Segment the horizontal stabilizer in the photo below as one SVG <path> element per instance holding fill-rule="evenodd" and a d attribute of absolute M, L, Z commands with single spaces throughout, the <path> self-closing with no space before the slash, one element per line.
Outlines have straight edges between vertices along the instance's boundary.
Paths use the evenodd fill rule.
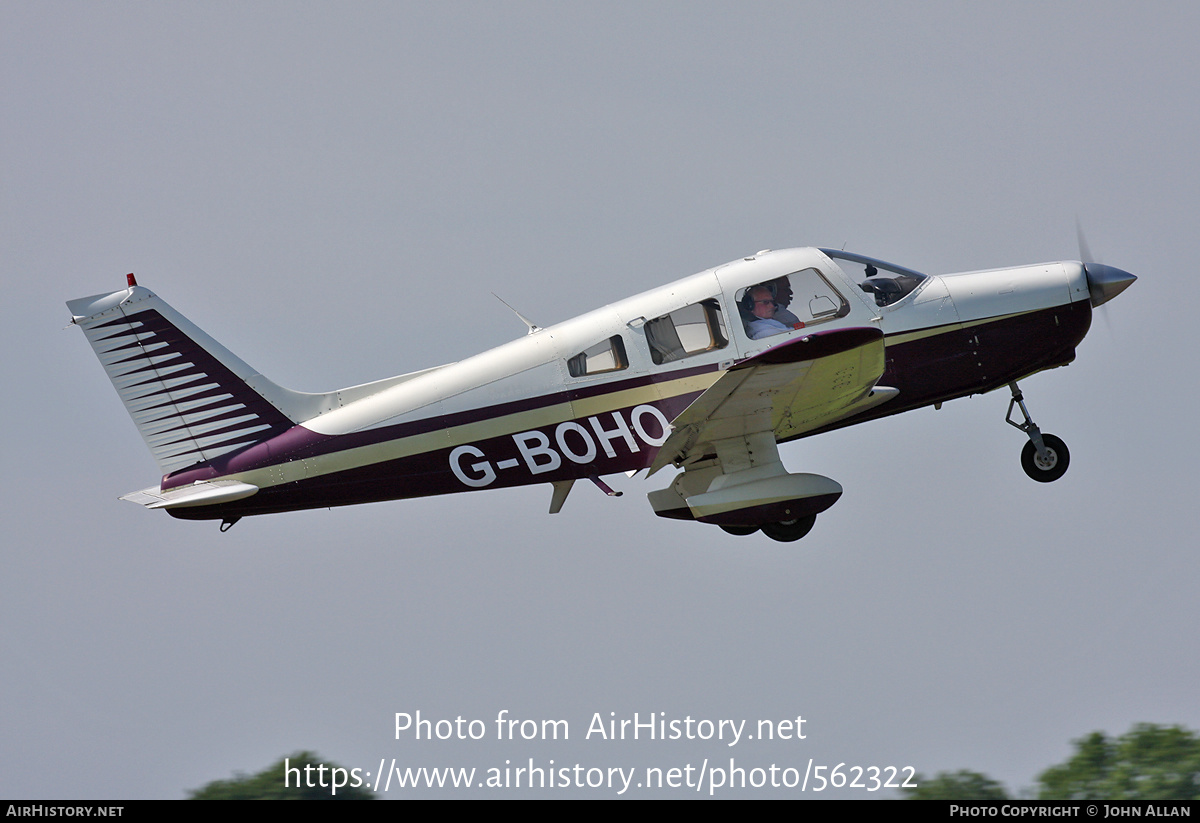
<path fill-rule="evenodd" d="M 230 502 L 248 497 L 259 491 L 259 487 L 238 481 L 230 480 L 218 480 L 197 483 L 160 492 L 157 486 L 124 495 L 121 499 L 136 503 L 150 509 L 169 509 L 202 506 Z"/>

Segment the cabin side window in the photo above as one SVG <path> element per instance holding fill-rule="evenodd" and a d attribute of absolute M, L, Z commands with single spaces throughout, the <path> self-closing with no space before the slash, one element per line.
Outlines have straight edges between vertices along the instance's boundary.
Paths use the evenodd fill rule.
<path fill-rule="evenodd" d="M 622 370 L 628 367 L 628 361 L 624 344 L 621 336 L 617 335 L 600 342 L 567 360 L 569 374 L 573 377 L 578 377 Z"/>
<path fill-rule="evenodd" d="M 815 325 L 845 316 L 850 312 L 850 305 L 843 295 L 816 269 L 811 268 L 750 286 L 736 294 L 739 314 L 748 337 L 755 340 Z"/>
<path fill-rule="evenodd" d="M 728 336 L 718 301 L 713 297 L 647 322 L 644 326 L 652 360 L 655 365 L 660 365 L 728 346 Z"/>

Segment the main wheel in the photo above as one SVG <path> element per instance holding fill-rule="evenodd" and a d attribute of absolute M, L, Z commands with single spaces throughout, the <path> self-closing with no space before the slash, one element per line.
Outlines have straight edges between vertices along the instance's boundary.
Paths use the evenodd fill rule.
<path fill-rule="evenodd" d="M 1038 482 L 1052 482 L 1062 477 L 1068 469 L 1070 458 L 1069 452 L 1064 442 L 1053 434 L 1042 434 L 1042 440 L 1047 452 L 1047 460 L 1040 459 L 1032 441 L 1025 443 L 1021 457 L 1022 467 L 1028 476 Z"/>
<path fill-rule="evenodd" d="M 719 524 L 719 528 L 729 534 L 737 536 L 747 536 L 759 531 L 759 526 L 723 525 Z"/>
<path fill-rule="evenodd" d="M 801 539 L 809 533 L 815 524 L 816 514 L 794 520 L 764 524 L 760 527 L 764 534 L 774 540 L 782 542 L 791 542 Z"/>

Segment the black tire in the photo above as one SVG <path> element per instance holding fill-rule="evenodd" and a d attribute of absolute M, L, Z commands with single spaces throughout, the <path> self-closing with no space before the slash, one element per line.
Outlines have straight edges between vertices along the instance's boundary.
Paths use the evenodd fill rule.
<path fill-rule="evenodd" d="M 747 536 L 759 531 L 759 526 L 727 525 L 723 525 L 719 524 L 719 528 L 729 534 L 737 536 Z"/>
<path fill-rule="evenodd" d="M 791 542 L 799 540 L 808 534 L 816 523 L 816 514 L 790 521 L 764 524 L 760 527 L 764 534 L 774 540 L 781 542 Z"/>
<path fill-rule="evenodd" d="M 1052 482 L 1062 477 L 1069 467 L 1070 457 L 1069 451 L 1062 440 L 1051 434 L 1042 434 L 1042 440 L 1051 460 L 1045 463 L 1038 459 L 1037 451 L 1032 442 L 1027 442 L 1022 450 L 1021 460 L 1022 466 L 1026 474 L 1035 481 L 1042 482 Z"/>

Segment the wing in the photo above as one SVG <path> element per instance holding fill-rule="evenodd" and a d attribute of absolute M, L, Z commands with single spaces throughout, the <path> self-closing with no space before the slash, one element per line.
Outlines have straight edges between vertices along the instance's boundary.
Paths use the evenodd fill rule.
<path fill-rule="evenodd" d="M 884 370 L 884 337 L 879 328 L 850 328 L 815 332 L 781 344 L 735 364 L 672 422 L 673 432 L 661 448 L 650 468 L 650 474 L 669 464 L 686 465 L 718 452 L 715 443 L 772 431 L 776 440 L 788 438 L 826 425 L 893 398 L 899 391 L 875 385 Z"/>

